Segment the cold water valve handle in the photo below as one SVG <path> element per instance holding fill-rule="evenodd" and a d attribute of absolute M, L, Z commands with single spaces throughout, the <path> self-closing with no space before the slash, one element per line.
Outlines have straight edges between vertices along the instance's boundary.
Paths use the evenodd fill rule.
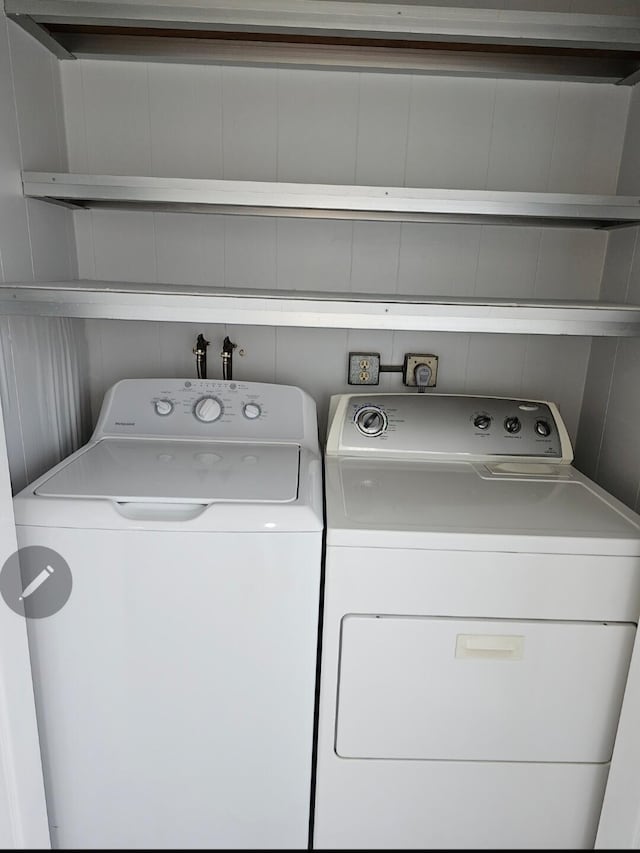
<path fill-rule="evenodd" d="M 223 342 L 223 346 L 221 354 L 222 362 L 222 374 L 224 380 L 232 380 L 232 363 L 233 351 L 237 345 L 229 340 L 230 339 L 227 335 Z"/>

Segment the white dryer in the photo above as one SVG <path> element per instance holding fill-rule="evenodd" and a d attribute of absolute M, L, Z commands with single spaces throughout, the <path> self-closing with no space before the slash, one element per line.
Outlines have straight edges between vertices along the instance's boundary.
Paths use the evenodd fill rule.
<path fill-rule="evenodd" d="M 296 387 L 236 381 L 159 379 L 121 381 L 108 392 L 92 440 L 14 498 L 19 546 L 42 545 L 60 554 L 71 568 L 73 583 L 70 599 L 55 615 L 27 621 L 52 843 L 60 848 L 304 848 L 308 845 L 322 533 L 322 474 L 314 400 Z"/>
<path fill-rule="evenodd" d="M 593 847 L 640 606 L 640 518 L 574 468 L 569 438 L 555 405 L 539 401 L 429 394 L 364 394 L 334 396 L 326 453 L 327 541 L 315 806 L 314 846 L 320 848 L 586 848 Z"/>

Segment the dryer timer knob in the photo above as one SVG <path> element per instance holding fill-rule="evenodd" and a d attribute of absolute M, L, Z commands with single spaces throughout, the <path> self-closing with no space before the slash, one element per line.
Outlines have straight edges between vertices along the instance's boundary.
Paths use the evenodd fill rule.
<path fill-rule="evenodd" d="M 357 411 L 354 417 L 354 422 L 356 427 L 360 433 L 368 437 L 376 437 L 382 434 L 387 428 L 387 417 L 384 411 L 377 406 L 369 405 L 363 407 Z"/>
<path fill-rule="evenodd" d="M 223 411 L 222 403 L 214 397 L 202 397 L 196 404 L 194 410 L 194 415 L 199 421 L 207 423 L 213 422 L 219 419 Z"/>

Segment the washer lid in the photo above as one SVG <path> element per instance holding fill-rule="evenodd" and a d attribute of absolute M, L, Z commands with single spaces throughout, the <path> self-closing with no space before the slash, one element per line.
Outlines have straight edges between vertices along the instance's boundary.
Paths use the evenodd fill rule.
<path fill-rule="evenodd" d="M 36 490 L 37 495 L 73 498 L 110 498 L 117 501 L 153 501 L 176 502 L 213 501 L 280 503 L 296 501 L 298 493 L 299 459 L 299 445 L 282 445 L 209 442 L 185 442 L 138 439 L 105 439 L 90 447 L 42 483 Z"/>

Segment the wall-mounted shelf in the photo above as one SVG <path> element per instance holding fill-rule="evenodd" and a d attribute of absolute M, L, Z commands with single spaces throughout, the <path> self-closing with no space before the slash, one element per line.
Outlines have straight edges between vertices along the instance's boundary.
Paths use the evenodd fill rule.
<path fill-rule="evenodd" d="M 640 18 L 627 16 L 436 7 L 397 3 L 309 0 L 211 0 L 207 3 L 164 2 L 160 4 L 141 0 L 122 2 L 97 2 L 93 0 L 5 0 L 6 14 L 62 58 L 107 58 L 317 68 L 328 68 L 564 80 L 632 84 L 640 80 Z"/>
<path fill-rule="evenodd" d="M 244 181 L 208 180 L 34 172 L 23 172 L 24 196 L 81 208 L 133 208 L 157 211 L 173 211 L 319 218 L 468 223 L 524 225 L 581 228 L 606 228 L 640 224 L 640 198 L 611 196 L 469 190 L 429 189 Z"/>
<path fill-rule="evenodd" d="M 0 313 L 6 314 L 140 320 L 327 328 L 598 336 L 640 336 L 640 306 L 583 302 L 404 296 L 389 295 L 221 289 L 167 285 L 76 280 L 78 281 L 0 284 Z"/>

